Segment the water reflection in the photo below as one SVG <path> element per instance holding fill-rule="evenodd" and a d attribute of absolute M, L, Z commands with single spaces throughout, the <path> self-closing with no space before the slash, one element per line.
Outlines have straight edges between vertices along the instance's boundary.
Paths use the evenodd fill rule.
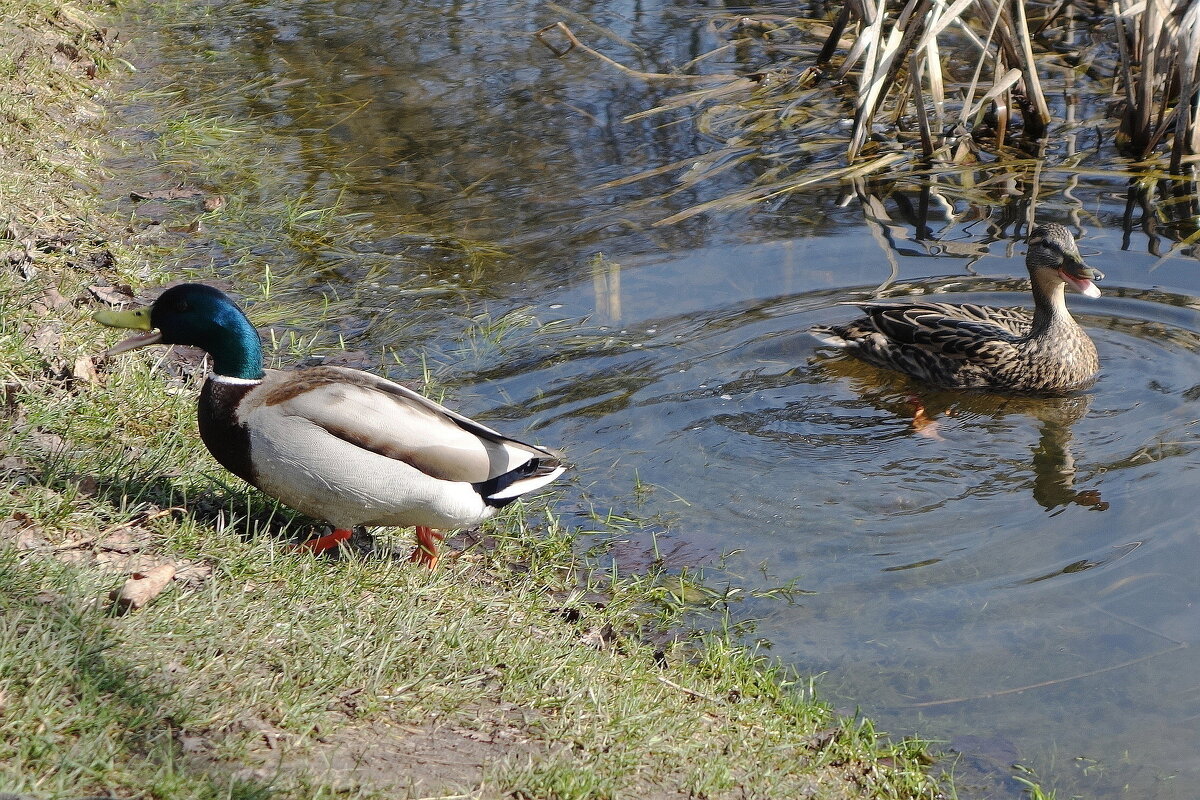
<path fill-rule="evenodd" d="M 1163 180 L 1152 182 L 1136 178 L 1130 180 L 1126 196 L 1125 212 L 1122 218 L 1122 249 L 1130 249 L 1135 229 L 1145 234 L 1148 251 L 1155 256 L 1177 255 L 1195 258 L 1198 254 L 1191 245 L 1200 229 L 1196 223 L 1200 218 L 1200 197 L 1195 180 Z"/>
<path fill-rule="evenodd" d="M 916 382 L 862 365 L 851 357 L 841 355 L 817 360 L 813 372 L 827 380 L 846 379 L 864 404 L 906 421 L 915 435 L 945 442 L 938 419 L 953 418 L 985 432 L 1011 415 L 1021 415 L 1037 422 L 1038 440 L 1031 448 L 1032 499 L 1044 509 L 1052 512 L 1071 503 L 1100 511 L 1109 509 L 1098 488 L 1077 489 L 1075 457 L 1072 451 L 1072 427 L 1086 416 L 1093 399 L 1091 393 L 1057 397 L 1031 397 L 983 393 L 934 391 Z M 1024 484 L 1019 472 L 996 477 Z M 1016 487 L 988 486 L 983 491 L 1011 491 Z"/>

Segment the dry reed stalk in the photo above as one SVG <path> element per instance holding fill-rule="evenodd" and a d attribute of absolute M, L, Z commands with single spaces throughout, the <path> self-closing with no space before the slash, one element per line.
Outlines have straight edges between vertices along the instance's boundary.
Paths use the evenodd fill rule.
<path fill-rule="evenodd" d="M 756 38 L 767 55 L 763 66 L 737 69 L 744 74 L 692 75 L 634 70 L 583 44 L 562 22 L 537 32 L 549 47 L 548 34 L 566 42 L 559 55 L 573 48 L 640 80 L 693 82 L 693 86 L 649 109 L 625 117 L 627 122 L 672 112 L 691 112 L 699 132 L 726 145 L 606 184 L 611 187 L 678 172 L 674 187 L 656 200 L 680 193 L 742 166 L 753 166 L 751 184 L 670 215 L 659 224 L 679 222 L 706 211 L 719 211 L 765 201 L 812 186 L 844 183 L 856 177 L 903 174 L 933 181 L 954 175 L 960 199 L 995 191 L 1007 199 L 1025 191 L 1020 185 L 1003 188 L 1046 158 L 1047 141 L 1060 133 L 1072 142 L 1079 124 L 1070 104 L 1090 95 L 1093 105 L 1110 96 L 1122 100 L 1123 110 L 1090 131 L 1106 132 L 1121 125 L 1116 139 L 1123 152 L 1145 162 L 1159 147 L 1170 155 L 1159 168 L 1146 163 L 1123 171 L 1111 162 L 1092 169 L 1073 156 L 1069 168 L 1077 174 L 1119 175 L 1149 169 L 1161 175 L 1200 171 L 1200 0 L 1061 0 L 1047 11 L 1013 0 L 846 0 L 828 21 L 727 13 L 710 18 L 710 33 L 728 40 L 686 63 L 687 70 L 729 59 L 731 47 Z M 1043 86 L 1050 80 L 1069 106 L 1065 119 L 1053 121 Z M 1087 27 L 1108 27 L 1116 35 L 1080 36 L 1080 19 Z M 1045 170 L 1060 173 L 1065 166 L 1046 161 Z"/>
<path fill-rule="evenodd" d="M 1117 30 L 1120 50 L 1120 71 L 1118 77 L 1124 93 L 1125 108 L 1119 133 L 1121 143 L 1129 154 L 1138 159 L 1147 159 L 1167 137 L 1171 137 L 1169 172 L 1182 175 L 1192 156 L 1200 155 L 1200 104 L 1196 101 L 1200 87 L 1200 5 L 1188 0 L 1114 0 L 1112 11 Z"/>
<path fill-rule="evenodd" d="M 693 75 L 677 73 L 662 73 L 641 71 L 629 67 L 584 44 L 566 24 L 560 21 L 537 30 L 534 35 L 543 45 L 558 57 L 563 57 L 573 49 L 577 49 L 633 77 L 648 81 L 704 82 L 708 83 L 732 80 L 737 80 L 740 76 L 730 74 L 718 75 Z M 556 30 L 567 42 L 566 46 L 557 46 L 549 40 L 548 34 Z"/>

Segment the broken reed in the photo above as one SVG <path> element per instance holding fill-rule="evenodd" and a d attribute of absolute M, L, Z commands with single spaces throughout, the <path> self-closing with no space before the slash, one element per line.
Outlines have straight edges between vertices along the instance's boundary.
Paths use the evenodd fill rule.
<path fill-rule="evenodd" d="M 1192 161 L 1200 152 L 1200 107 L 1196 101 L 1200 87 L 1197 70 L 1200 59 L 1200 4 L 1186 0 L 1146 0 L 1136 3 L 1131 0 L 1118 0 L 1114 4 L 1114 15 L 1121 52 L 1119 83 L 1125 91 L 1125 107 L 1120 130 L 1128 150 L 1139 159 L 1147 159 L 1172 132 L 1169 169 L 1172 174 L 1182 174 L 1185 160 Z"/>
<path fill-rule="evenodd" d="M 1034 142 L 1045 137 L 1051 117 L 1037 66 L 1045 48 L 1041 35 L 1063 19 L 1068 0 L 1058 0 L 1032 32 L 1024 3 L 1018 0 L 958 0 L 951 5 L 931 0 L 908 0 L 897 13 L 885 1 L 849 0 L 840 11 L 807 79 L 855 82 L 855 116 L 846 155 L 852 161 L 859 157 L 873 127 L 885 113 L 895 120 L 908 113 L 917 119 L 923 158 L 963 162 L 972 147 L 999 151 L 1004 145 Z M 1196 101 L 1200 52 L 1200 4 L 1183 0 L 1117 0 L 1106 10 L 1099 6 L 1090 9 L 1091 18 L 1110 18 L 1119 53 L 1115 73 L 1108 76 L 1112 93 L 1123 101 L 1118 142 L 1125 154 L 1138 160 L 1147 159 L 1170 137 L 1170 172 L 1181 175 L 1185 163 L 1200 152 L 1200 108 Z M 958 45 L 975 48 L 975 68 L 968 84 L 956 98 L 944 89 L 953 82 L 939 41 L 948 31 L 955 34 Z M 835 53 L 846 50 L 841 63 L 828 74 Z M 1013 115 L 1020 115 L 1020 128 L 1015 131 Z M 842 35 L 850 30 L 848 48 Z"/>
<path fill-rule="evenodd" d="M 854 117 L 842 153 L 857 173 L 878 171 L 894 160 L 874 158 L 872 139 L 893 139 L 904 145 L 918 144 L 924 162 L 971 163 L 982 152 L 1023 157 L 1048 135 L 1051 116 L 1038 66 L 1056 58 L 1078 66 L 1078 81 L 1099 81 L 1097 88 L 1120 104 L 1120 128 L 1114 138 L 1123 155 L 1144 161 L 1169 142 L 1169 169 L 1181 175 L 1200 155 L 1200 74 L 1200 4 L 1184 0 L 1115 0 L 1109 5 L 1058 0 L 1045 8 L 1015 0 L 908 0 L 902 4 L 883 0 L 846 0 L 830 23 L 765 14 L 714 19 L 714 31 L 730 39 L 719 50 L 757 37 L 769 53 L 782 32 L 810 39 L 818 28 L 824 34 L 819 48 L 777 47 L 769 65 L 747 74 L 687 74 L 687 67 L 705 62 L 712 53 L 698 57 L 678 72 L 652 73 L 632 69 L 586 46 L 561 22 L 538 31 L 538 38 L 561 57 L 575 47 L 639 79 L 681 81 L 699 87 L 629 119 L 685 107 L 723 114 L 722 127 L 738 131 L 731 138 L 743 149 L 771 126 L 763 122 L 764 115 L 774 114 L 775 130 L 789 130 L 796 139 L 820 130 L 824 137 L 852 103 Z M 831 86 L 844 103 L 823 103 Z M 1100 28 L 1098 49 L 1083 34 Z M 567 44 L 555 47 L 547 38 L 553 30 Z M 803 117 L 819 117 L 819 125 L 806 129 Z"/>
<path fill-rule="evenodd" d="M 850 161 L 858 157 L 870 131 L 885 111 L 896 120 L 910 110 L 918 121 L 923 157 L 963 162 L 970 147 L 998 151 L 1006 144 L 1033 143 L 1045 137 L 1051 117 L 1037 66 L 1045 48 L 1041 35 L 1063 19 L 1067 0 L 1058 0 L 1032 34 L 1025 4 L 1019 0 L 958 0 L 950 6 L 930 0 L 909 0 L 898 13 L 889 14 L 886 1 L 847 0 L 811 74 L 816 81 L 840 45 L 841 33 L 848 25 L 854 32 L 846 55 L 831 77 L 836 81 L 847 80 L 856 69 L 855 119 L 847 152 Z M 1200 57 L 1200 4 L 1182 0 L 1116 0 L 1106 12 L 1099 6 L 1090 10 L 1092 19 L 1109 17 L 1119 52 L 1115 74 L 1109 75 L 1112 94 L 1123 99 L 1118 144 L 1127 155 L 1138 160 L 1149 158 L 1171 133 L 1170 172 L 1180 174 L 1186 158 L 1200 153 L 1200 110 L 1197 105 L 1197 62 Z M 957 34 L 957 41 L 975 49 L 975 71 L 957 99 L 944 89 L 953 80 L 938 41 L 948 30 Z M 1013 132 L 1013 113 L 1020 115 L 1020 131 Z M 957 102 L 957 115 L 947 110 L 947 104 Z"/>

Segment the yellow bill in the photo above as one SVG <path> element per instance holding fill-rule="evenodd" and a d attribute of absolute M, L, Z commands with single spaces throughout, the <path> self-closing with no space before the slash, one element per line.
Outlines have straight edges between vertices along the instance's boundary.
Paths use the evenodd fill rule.
<path fill-rule="evenodd" d="M 135 335 L 124 340 L 106 351 L 104 355 L 111 356 L 149 345 L 160 343 L 162 339 L 161 331 L 152 330 L 149 307 L 125 311 L 103 310 L 97 312 L 92 316 L 95 321 L 109 327 L 147 331 L 144 333 Z"/>

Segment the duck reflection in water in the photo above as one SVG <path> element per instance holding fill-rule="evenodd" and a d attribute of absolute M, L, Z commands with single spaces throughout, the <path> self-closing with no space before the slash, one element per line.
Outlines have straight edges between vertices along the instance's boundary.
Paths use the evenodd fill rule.
<path fill-rule="evenodd" d="M 953 418 L 960 422 L 969 422 L 985 433 L 1014 427 L 1011 417 L 1022 417 L 1037 421 L 1038 441 L 1032 448 L 1031 469 L 1033 474 L 1032 495 L 1039 506 L 1050 512 L 1057 512 L 1072 504 L 1099 511 L 1107 510 L 1109 506 L 1097 488 L 1076 488 L 1077 472 L 1071 446 L 1073 439 L 1072 427 L 1087 414 L 1093 397 L 1089 394 L 1041 397 L 980 392 L 933 390 L 853 359 L 817 359 L 812 366 L 814 376 L 823 381 L 848 381 L 861 400 L 876 409 L 911 421 L 912 431 L 920 437 L 944 441 L 942 418 Z"/>

